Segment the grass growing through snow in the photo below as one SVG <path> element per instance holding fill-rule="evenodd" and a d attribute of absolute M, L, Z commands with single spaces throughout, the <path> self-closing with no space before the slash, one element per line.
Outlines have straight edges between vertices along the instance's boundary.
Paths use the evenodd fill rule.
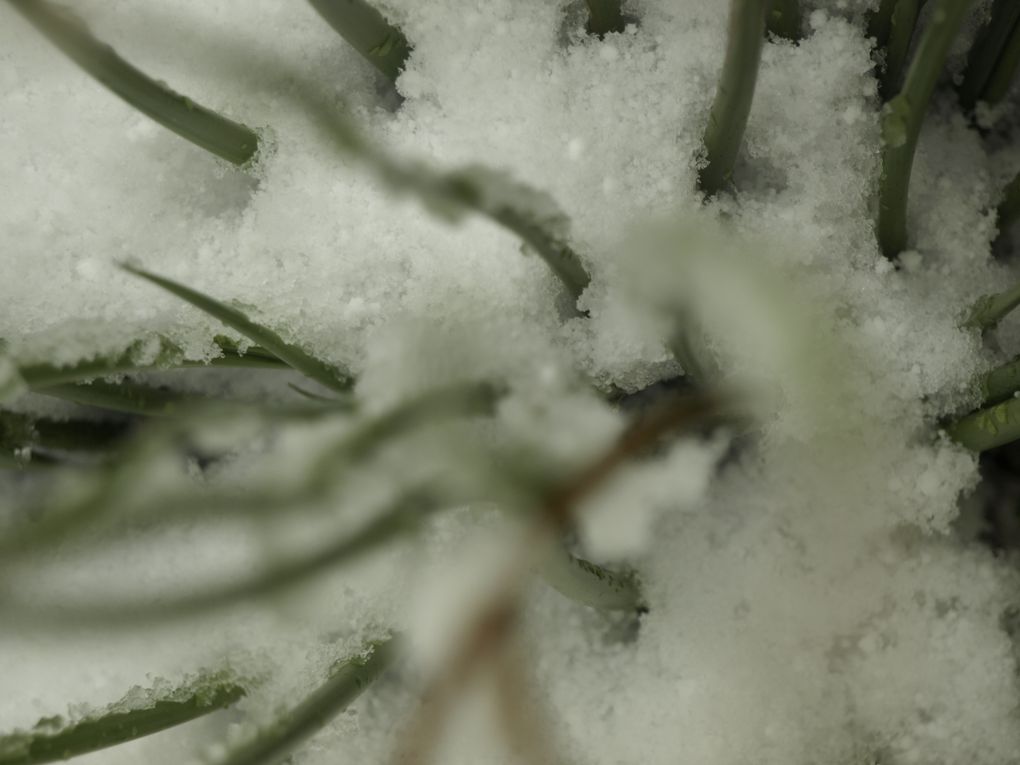
<path fill-rule="evenodd" d="M 59 421 L 0 411 L 0 445 L 21 466 L 87 452 L 105 457 L 95 464 L 75 464 L 88 478 L 75 500 L 37 508 L 31 523 L 16 524 L 0 537 L 1 573 L 33 564 L 33 555 L 117 523 L 131 503 L 138 476 L 170 454 L 181 454 L 204 417 L 249 416 L 216 402 L 114 376 L 162 369 L 203 367 L 169 344 L 155 361 L 139 361 L 138 349 L 70 365 L 20 364 L 11 372 L 16 387 L 130 417 Z M 294 371 L 331 392 L 303 413 L 319 419 L 350 409 L 351 430 L 310 457 L 306 481 L 294 491 L 264 492 L 256 502 L 249 493 L 182 493 L 161 504 L 149 530 L 198 517 L 215 518 L 218 508 L 240 516 L 281 516 L 297 504 L 325 496 L 383 449 L 443 422 L 490 419 L 503 393 L 503 380 L 489 380 L 427 391 L 382 413 L 361 414 L 351 374 L 239 310 L 183 284 L 129 264 L 125 269 L 216 319 L 255 345 L 242 350 L 228 338 L 216 338 L 221 355 L 210 366 Z M 359 159 L 394 191 L 413 196 L 447 219 L 476 213 L 504 228 L 545 261 L 574 308 L 591 281 L 584 255 L 571 242 L 569 221 L 547 195 L 490 169 L 474 167 L 449 171 L 394 157 L 373 145 L 334 107 L 299 92 L 301 105 L 333 138 L 337 149 Z M 535 568 L 566 596 L 600 610 L 636 613 L 646 608 L 639 583 L 629 572 L 607 570 L 567 551 L 577 505 L 616 473 L 672 433 L 716 420 L 720 403 L 709 391 L 682 394 L 649 416 L 636 418 L 621 440 L 578 474 L 538 479 L 523 468 L 500 477 L 532 500 L 537 549 L 551 549 Z M 274 563 L 240 581 L 206 583 L 197 590 L 166 594 L 154 601 L 101 599 L 71 603 L 23 602 L 7 595 L 0 603 L 10 613 L 62 622 L 110 624 L 169 619 L 222 608 L 289 589 L 419 531 L 431 516 L 465 499 L 443 486 L 417 485 L 407 488 L 356 531 L 323 541 L 316 552 Z M 884 59 L 882 93 L 892 94 L 883 121 L 883 173 L 879 192 L 878 241 L 886 256 L 896 258 L 908 245 L 907 199 L 914 152 L 928 102 L 944 72 L 945 58 L 969 4 L 964 0 L 935 0 L 930 20 L 916 33 L 921 2 L 884 0 L 870 21 Z M 251 161 L 259 148 L 256 132 L 198 105 L 150 78 L 93 37 L 79 21 L 43 1 L 6 0 L 84 70 L 148 116 L 211 153 L 239 166 Z M 736 192 L 734 174 L 753 101 L 762 47 L 768 34 L 797 42 L 804 26 L 798 1 L 732 0 L 726 55 L 704 134 L 705 162 L 698 181 L 705 198 Z M 239 699 L 249 689 L 222 679 L 197 691 L 180 691 L 143 709 L 102 711 L 69 726 L 46 726 L 0 738 L 0 765 L 30 765 L 114 745 L 210 713 Z M 399 639 L 386 639 L 338 666 L 310 696 L 228 756 L 229 765 L 280 762 L 401 659 Z M 414 45 L 373 6 L 360 0 L 310 0 L 316 11 L 391 83 L 397 79 Z M 960 95 L 965 107 L 1001 98 L 1020 61 L 1020 35 L 1015 6 L 1001 1 L 981 44 L 972 50 Z M 1013 361 L 983 378 L 984 407 L 947 424 L 948 435 L 977 452 L 1020 438 L 1020 403 L 1008 399 L 1020 386 L 1020 362 Z M 587 0 L 587 32 L 599 36 L 622 32 L 627 22 L 619 0 Z M 1020 292 L 1014 289 L 975 305 L 965 324 L 986 331 L 1020 303 Z M 490 612 L 478 614 L 477 630 L 509 626 L 519 595 L 514 583 Z M 1004 221 L 1020 209 L 1015 181 L 999 211 Z M 920 35 L 911 61 L 907 57 L 915 33 Z"/>

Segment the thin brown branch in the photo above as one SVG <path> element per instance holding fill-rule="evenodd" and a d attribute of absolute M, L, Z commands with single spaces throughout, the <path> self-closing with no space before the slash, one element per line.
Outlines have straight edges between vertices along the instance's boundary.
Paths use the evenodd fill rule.
<path fill-rule="evenodd" d="M 709 393 L 696 393 L 676 397 L 637 419 L 604 454 L 563 484 L 546 494 L 538 509 L 534 522 L 523 537 L 517 554 L 499 580 L 499 584 L 488 601 L 468 623 L 450 657 L 423 694 L 423 700 L 393 761 L 402 765 L 426 765 L 433 759 L 446 720 L 458 695 L 486 662 L 493 662 L 505 648 L 519 620 L 521 586 L 527 575 L 560 535 L 572 526 L 578 506 L 601 487 L 618 468 L 657 445 L 667 435 L 695 429 L 717 418 L 722 412 L 722 399 Z"/>

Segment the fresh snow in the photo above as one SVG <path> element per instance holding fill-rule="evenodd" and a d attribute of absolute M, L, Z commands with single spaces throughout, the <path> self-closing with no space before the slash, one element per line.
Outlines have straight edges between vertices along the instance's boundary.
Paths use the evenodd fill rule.
<path fill-rule="evenodd" d="M 167 336 L 191 359 L 210 359 L 218 323 L 116 267 L 125 259 L 242 307 L 287 338 L 352 371 L 370 413 L 437 385 L 488 377 L 510 383 L 491 426 L 447 425 L 411 436 L 345 477 L 344 496 L 315 500 L 297 523 L 198 523 L 109 551 L 67 549 L 0 583 L 35 595 L 152 592 L 252 569 L 361 523 L 417 476 L 443 472 L 467 487 L 490 479 L 477 453 L 488 448 L 566 474 L 604 451 L 625 420 L 598 392 L 632 392 L 681 372 L 666 346 L 670 312 L 681 303 L 726 387 L 747 401 L 750 420 L 704 442 L 686 440 L 620 472 L 582 511 L 577 541 L 591 558 L 638 571 L 649 608 L 637 630 L 569 601 L 538 579 L 529 584 L 519 646 L 533 696 L 566 762 L 590 765 L 809 765 L 1006 765 L 1020 761 L 1020 688 L 1008 617 L 1020 603 L 1016 561 L 993 555 L 958 517 L 973 511 L 978 460 L 938 432 L 939 418 L 977 405 L 974 376 L 1020 350 L 1020 318 L 1007 318 L 988 343 L 958 324 L 974 298 L 1014 283 L 1018 269 L 991 258 L 998 190 L 1020 165 L 1020 150 L 981 139 L 945 94 L 931 104 L 914 166 L 909 227 L 913 249 L 895 271 L 875 245 L 874 214 L 880 155 L 879 98 L 863 14 L 875 0 L 805 2 L 805 39 L 767 42 L 735 183 L 740 193 L 705 204 L 696 188 L 703 131 L 723 56 L 728 4 L 719 0 L 639 0 L 630 6 L 641 23 L 604 40 L 584 38 L 579 4 L 538 0 L 391 0 L 381 5 L 415 45 L 398 85 L 403 103 L 387 96 L 373 72 L 305 3 L 81 0 L 74 6 L 126 59 L 202 103 L 260 130 L 269 147 L 253 170 L 232 169 L 149 121 L 85 76 L 8 8 L 0 5 L 0 264 L 0 331 L 11 359 L 68 363 Z M 80 759 L 87 763 L 176 762 L 211 754 L 314 686 L 328 665 L 387 627 L 409 632 L 412 666 L 380 682 L 297 757 L 294 763 L 387 762 L 422 686 L 464 613 L 488 592 L 520 531 L 489 506 L 462 508 L 434 522 L 425 540 L 407 540 L 301 590 L 207 620 L 112 634 L 76 627 L 39 629 L 0 617 L 0 731 L 27 727 L 74 704 L 99 709 L 150 678 L 178 678 L 224 664 L 267 678 L 236 714 Z M 369 139 L 398 157 L 450 169 L 482 164 L 547 193 L 569 218 L 570 239 L 594 278 L 573 316 L 549 269 L 511 234 L 476 216 L 447 222 L 409 196 L 396 198 L 354 157 L 338 154 L 293 97 L 299 80 L 332 97 Z M 170 457 L 150 467 L 151 492 L 196 482 L 269 488 L 301 479 L 311 457 L 348 426 L 343 420 L 251 432 L 238 425 L 247 453 L 206 476 L 184 476 Z M 513 763 L 484 675 L 458 707 L 438 763 Z M 206 391 L 294 402 L 288 373 L 164 372 L 151 379 Z M 950 66 L 955 71 L 990 4 L 977 3 Z M 27 395 L 10 406 L 59 416 L 70 408 Z M 31 487 L 3 478 L 5 516 Z M 1006 108 L 987 118 L 1015 126 L 1017 115 Z"/>

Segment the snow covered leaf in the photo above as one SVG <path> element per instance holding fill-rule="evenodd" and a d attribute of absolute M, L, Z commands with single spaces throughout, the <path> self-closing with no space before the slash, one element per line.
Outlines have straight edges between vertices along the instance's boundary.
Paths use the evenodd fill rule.
<path fill-rule="evenodd" d="M 248 693 L 245 684 L 231 673 L 224 671 L 213 674 L 199 676 L 176 688 L 159 687 L 147 689 L 135 688 L 120 701 L 104 709 L 74 720 L 66 720 L 60 717 L 42 718 L 31 730 L 19 731 L 0 736 L 0 765 L 36 765 L 65 759 L 107 748 L 159 732 L 232 705 Z"/>

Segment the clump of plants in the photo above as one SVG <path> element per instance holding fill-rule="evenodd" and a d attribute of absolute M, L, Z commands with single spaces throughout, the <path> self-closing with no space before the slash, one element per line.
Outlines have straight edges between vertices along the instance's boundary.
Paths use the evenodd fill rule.
<path fill-rule="evenodd" d="M 0 765 L 30 765 L 86 755 L 149 761 L 190 757 L 232 765 L 292 762 L 661 762 L 1008 763 L 1020 750 L 1015 632 L 1017 600 L 1011 445 L 1020 439 L 1020 334 L 1010 229 L 1020 207 L 1014 80 L 1020 61 L 1020 14 L 1012 0 L 771 1 L 494 3 L 491 7 L 311 0 L 314 16 L 260 2 L 227 24 L 237 37 L 211 38 L 227 103 L 186 95 L 109 44 L 88 11 L 43 0 L 6 0 L 3 16 L 18 49 L 73 63 L 53 76 L 102 112 L 112 92 L 140 116 L 80 165 L 97 173 L 122 140 L 123 177 L 146 180 L 111 193 L 127 207 L 93 220 L 87 198 L 39 210 L 34 199 L 63 150 L 9 162 L 27 191 L 5 223 L 9 296 L 0 362 L 0 434 L 4 495 L 0 517 L 0 646 L 13 678 L 51 650 L 73 658 L 123 643 L 94 683 L 75 666 L 64 707 L 34 711 L 66 691 L 13 682 L 1 714 Z M 30 61 L 0 85 L 20 110 L 36 101 Z M 273 23 L 293 11 L 295 28 L 266 50 Z M 151 657 L 156 663 L 113 693 L 110 684 Z M 81 305 L 64 288 L 63 266 L 83 283 Z M 58 290 L 33 260 L 55 256 Z M 16 148 L 31 143 L 12 112 Z M 195 5 L 195 19 L 226 12 Z M 325 59 L 343 66 L 314 78 Z"/>

